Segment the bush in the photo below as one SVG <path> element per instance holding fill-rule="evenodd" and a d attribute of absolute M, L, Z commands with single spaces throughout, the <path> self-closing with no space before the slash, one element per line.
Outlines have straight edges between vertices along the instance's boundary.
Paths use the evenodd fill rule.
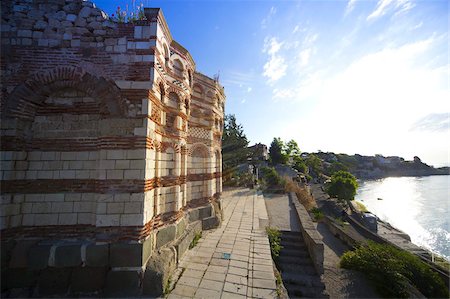
<path fill-rule="evenodd" d="M 281 245 L 281 237 L 280 239 L 281 234 L 280 231 L 274 228 L 267 227 L 266 230 L 269 240 L 271 251 L 272 258 L 275 259 L 278 257 L 280 252 L 283 247 Z"/>
<path fill-rule="evenodd" d="M 320 221 L 324 216 L 323 212 L 319 209 L 315 207 L 311 209 L 311 213 L 313 214 L 313 217 L 315 221 Z"/>
<path fill-rule="evenodd" d="M 331 180 L 326 189 L 326 192 L 332 197 L 339 198 L 337 199 L 349 201 L 354 199 L 358 185 L 355 177 L 351 173 L 344 171 L 338 171 L 332 175 Z"/>
<path fill-rule="evenodd" d="M 285 191 L 288 192 L 295 192 L 296 196 L 300 203 L 304 206 L 306 210 L 310 211 L 312 209 L 317 207 L 317 204 L 315 200 L 311 194 L 309 194 L 309 193 L 305 187 L 300 187 L 298 184 L 287 177 L 285 177 L 286 184 L 285 185 Z"/>
<path fill-rule="evenodd" d="M 441 278 L 426 264 L 416 256 L 410 253 L 396 248 L 390 245 L 380 244 L 369 242 L 368 246 L 362 246 L 354 251 L 346 252 L 341 258 L 340 266 L 344 268 L 356 270 L 364 273 L 375 286 L 382 296 L 386 297 L 401 298 L 407 298 L 409 295 L 409 284 L 413 285 L 425 296 L 431 298 L 448 298 L 449 292 Z"/>
<path fill-rule="evenodd" d="M 263 180 L 265 181 L 265 185 L 269 188 L 273 189 L 280 188 L 284 189 L 286 184 L 286 182 L 276 171 L 273 167 L 265 167 L 261 169 L 261 172 L 263 176 Z"/>

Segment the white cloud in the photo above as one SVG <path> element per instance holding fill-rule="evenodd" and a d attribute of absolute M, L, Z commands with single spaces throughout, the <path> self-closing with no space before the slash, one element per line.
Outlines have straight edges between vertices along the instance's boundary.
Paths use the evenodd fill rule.
<path fill-rule="evenodd" d="M 268 53 L 270 55 L 274 55 L 282 48 L 280 47 L 284 44 L 282 42 L 278 42 L 276 37 L 268 38 L 267 36 L 264 41 L 264 45 L 263 50 L 264 53 Z"/>
<path fill-rule="evenodd" d="M 418 132 L 411 132 L 411 126 L 417 123 L 424 115 L 448 111 L 448 101 L 450 94 L 447 84 L 449 73 L 448 66 L 432 67 L 416 63 L 431 50 L 436 39 L 430 38 L 394 48 L 388 48 L 367 55 L 355 61 L 343 71 L 331 77 L 311 76 L 308 81 L 298 87 L 298 98 L 313 99 L 320 102 L 308 116 L 295 122 L 291 126 L 300 127 L 305 126 L 309 123 L 314 123 L 314 133 L 299 132 L 301 139 L 307 139 L 317 147 L 329 150 L 351 153 L 372 154 L 374 150 L 380 153 L 399 155 L 421 155 L 430 150 L 429 146 L 423 145 Z M 436 132 L 433 136 L 426 139 L 429 145 L 442 145 L 443 135 Z"/>
<path fill-rule="evenodd" d="M 271 55 L 271 56 L 268 62 L 264 65 L 264 69 L 263 76 L 269 78 L 269 82 L 274 82 L 278 80 L 284 76 L 286 74 L 287 66 L 283 57 L 276 55 Z"/>
<path fill-rule="evenodd" d="M 292 33 L 294 34 L 299 31 L 299 25 L 296 25 L 293 30 Z"/>
<path fill-rule="evenodd" d="M 312 50 L 311 48 L 309 48 L 302 50 L 299 54 L 299 60 L 300 66 L 306 66 L 309 62 Z"/>
<path fill-rule="evenodd" d="M 275 7 L 273 6 L 272 6 L 268 14 L 261 22 L 261 27 L 262 29 L 266 29 L 268 26 L 268 24 L 271 20 L 273 15 L 275 15 L 277 11 Z"/>
<path fill-rule="evenodd" d="M 249 93 L 252 91 L 252 87 L 248 87 L 247 90 L 248 94 Z"/>
<path fill-rule="evenodd" d="M 278 54 L 283 44 L 282 42 L 278 42 L 276 38 L 272 37 L 273 38 L 266 38 L 264 44 L 263 48 L 263 52 L 268 54 L 269 60 L 265 64 L 263 68 L 264 70 L 263 75 L 269 79 L 269 83 L 273 83 L 281 78 L 286 74 L 287 66 L 285 60 L 282 56 Z"/>
<path fill-rule="evenodd" d="M 245 98 L 241 100 L 241 104 L 247 103 L 246 102 L 247 100 Z"/>
<path fill-rule="evenodd" d="M 355 6 L 357 0 L 349 0 L 346 7 L 345 15 L 347 15 L 352 12 Z"/>
<path fill-rule="evenodd" d="M 403 13 L 411 9 L 415 6 L 410 0 L 379 0 L 375 9 L 367 18 L 368 21 L 371 20 L 384 16 L 387 12 L 391 11 L 396 10 L 396 15 L 402 13 Z"/>

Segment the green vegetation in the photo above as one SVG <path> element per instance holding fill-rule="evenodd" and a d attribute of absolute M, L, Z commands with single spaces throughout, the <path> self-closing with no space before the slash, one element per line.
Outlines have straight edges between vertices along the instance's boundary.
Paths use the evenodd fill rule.
<path fill-rule="evenodd" d="M 314 207 L 315 208 L 312 208 L 310 212 L 313 214 L 313 217 L 315 221 L 319 221 L 324 217 L 324 213 L 318 208 Z"/>
<path fill-rule="evenodd" d="M 341 258 L 340 266 L 344 268 L 356 270 L 364 273 L 377 289 L 383 297 L 394 298 L 405 298 L 409 296 L 408 287 L 409 284 L 413 285 L 424 295 L 429 298 L 449 298 L 449 292 L 441 278 L 426 264 L 416 256 L 410 253 L 396 248 L 390 245 L 380 244 L 369 242 L 368 246 L 362 246 L 354 251 L 346 252 Z"/>
<path fill-rule="evenodd" d="M 280 138 L 274 138 L 270 146 L 269 151 L 269 155 L 272 165 L 281 164 L 286 164 L 289 158 L 286 152 L 285 151 L 285 146 L 283 142 Z"/>
<path fill-rule="evenodd" d="M 357 207 L 358 211 L 365 213 L 365 212 L 369 212 L 364 204 L 358 201 L 354 201 L 355 205 L 356 203 L 356 209 Z"/>
<path fill-rule="evenodd" d="M 223 175 L 224 185 L 241 186 L 246 186 L 249 180 L 248 175 L 239 175 L 237 171 L 237 166 L 244 163 L 247 161 L 248 151 L 248 141 L 244 133 L 242 125 L 238 124 L 237 123 L 235 115 L 226 115 L 224 119 L 224 129 L 222 137 L 222 151 Z"/>
<path fill-rule="evenodd" d="M 331 181 L 327 186 L 326 190 L 329 195 L 333 197 L 337 198 L 341 200 L 348 201 L 353 200 L 358 186 L 355 176 L 348 172 L 344 171 L 338 171 L 332 175 Z"/>
<path fill-rule="evenodd" d="M 286 183 L 285 179 L 280 176 L 273 167 L 263 167 L 265 168 L 261 168 L 261 172 L 262 176 L 261 181 L 262 179 L 261 185 L 267 189 L 281 189 L 284 191 Z"/>
<path fill-rule="evenodd" d="M 279 271 L 276 271 L 275 275 L 276 279 L 276 283 L 277 289 L 276 287 L 277 296 L 280 298 L 282 294 L 282 279 L 281 275 Z"/>
<path fill-rule="evenodd" d="M 202 237 L 202 233 L 201 231 L 197 233 L 196 233 L 193 240 L 192 241 L 189 246 L 189 249 L 191 249 L 195 247 L 198 243 L 199 239 Z"/>
<path fill-rule="evenodd" d="M 280 231 L 274 228 L 267 227 L 266 230 L 269 240 L 271 251 L 272 258 L 275 259 L 278 257 L 280 252 L 283 247 L 281 245 L 281 237 L 280 239 L 281 234 Z"/>
<path fill-rule="evenodd" d="M 164 287 L 163 293 L 165 297 L 166 296 L 170 293 L 171 289 L 171 286 L 172 278 L 173 277 L 169 276 L 167 281 Z"/>

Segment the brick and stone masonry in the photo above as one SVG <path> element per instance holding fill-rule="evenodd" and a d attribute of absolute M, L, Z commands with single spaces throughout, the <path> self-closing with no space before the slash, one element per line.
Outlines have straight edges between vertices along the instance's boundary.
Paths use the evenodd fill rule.
<path fill-rule="evenodd" d="M 78 0 L 2 0 L 1 5 L 1 212 L 2 293 L 7 295 L 34 296 L 84 294 L 90 293 L 107 296 L 159 295 L 195 233 L 220 224 L 221 162 L 221 140 L 225 100 L 224 89 L 214 80 L 196 71 L 195 63 L 189 52 L 173 39 L 161 10 L 156 8 L 145 9 L 146 20 L 133 23 L 116 23 L 91 2 Z"/>

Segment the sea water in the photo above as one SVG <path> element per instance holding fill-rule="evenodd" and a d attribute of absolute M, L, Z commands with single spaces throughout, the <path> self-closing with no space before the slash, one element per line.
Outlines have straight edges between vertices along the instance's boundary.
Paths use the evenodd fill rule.
<path fill-rule="evenodd" d="M 413 177 L 404 177 L 386 178 L 378 180 L 359 182 L 359 186 L 355 199 L 362 202 L 366 206 L 368 210 L 375 214 L 382 220 L 403 231 L 409 235 L 413 243 L 445 257 L 448 261 L 450 258 L 450 175 L 443 176 Z"/>

